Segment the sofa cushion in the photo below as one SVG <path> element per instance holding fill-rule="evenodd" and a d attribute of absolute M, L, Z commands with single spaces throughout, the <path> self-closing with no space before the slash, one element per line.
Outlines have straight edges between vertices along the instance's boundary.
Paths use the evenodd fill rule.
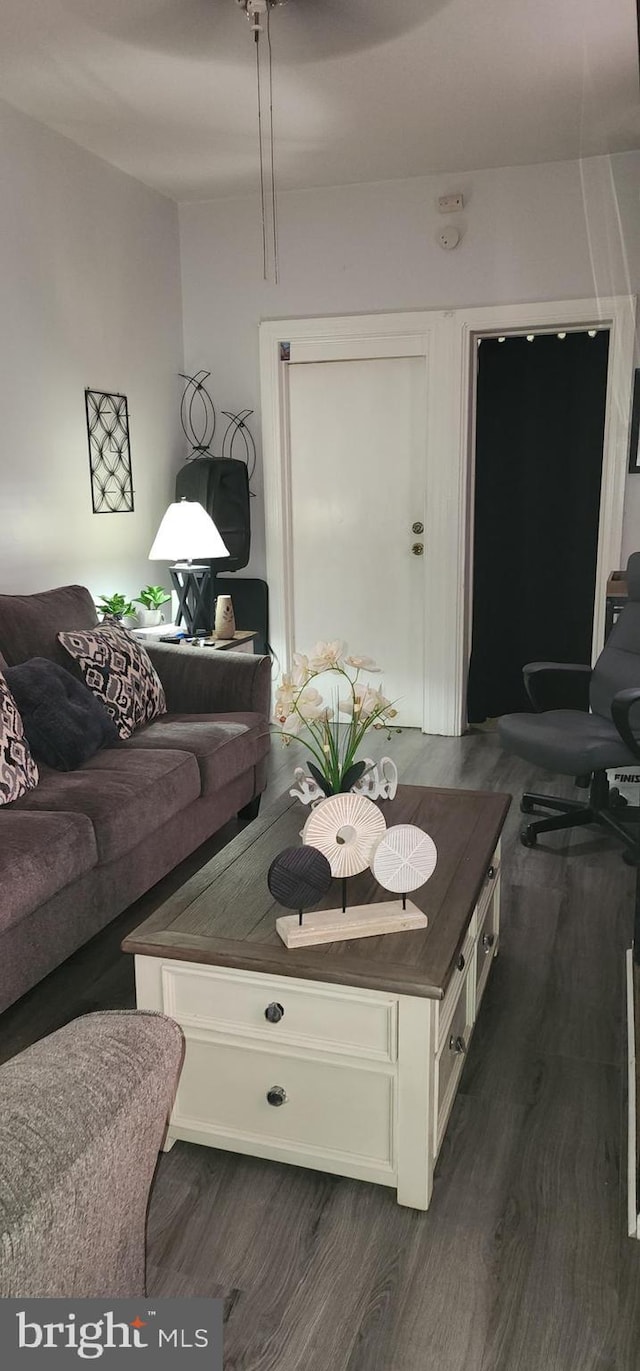
<path fill-rule="evenodd" d="M 200 770 L 203 794 L 209 794 L 220 789 L 252 767 L 268 753 L 270 744 L 270 732 L 267 720 L 261 714 L 246 712 L 241 713 L 197 715 L 169 714 L 135 733 L 126 743 L 126 749 L 179 749 L 193 754 L 197 759 Z"/>
<path fill-rule="evenodd" d="M 63 813 L 27 813 L 13 808 L 0 815 L 0 887 L 2 894 L 0 905 L 0 928 L 5 928 L 27 916 L 71 882 L 93 868 L 97 862 L 97 847 L 92 822 L 83 814 Z"/>
<path fill-rule="evenodd" d="M 95 831 L 99 860 L 105 862 L 124 855 L 201 795 L 200 778 L 196 758 L 184 752 L 126 750 L 118 747 L 100 752 L 78 770 L 62 774 L 48 769 L 42 771 L 40 785 L 17 802 L 15 809 L 21 811 L 53 811 L 87 815 L 91 820 Z"/>
<path fill-rule="evenodd" d="M 34 658 L 14 667 L 7 668 L 6 679 L 18 707 L 29 746 L 36 761 L 62 771 L 74 769 L 86 761 L 105 745 L 115 745 L 118 740 L 117 730 L 104 705 L 87 687 L 67 670 L 46 658 Z"/>
<path fill-rule="evenodd" d="M 143 646 L 124 628 L 112 624 L 87 632 L 61 632 L 58 639 L 71 658 L 78 662 L 87 686 L 103 702 L 114 721 L 120 737 L 125 740 L 141 725 L 165 713 L 166 705 L 163 687 L 152 663 Z"/>
<path fill-rule="evenodd" d="M 92 597 L 85 587 L 72 585 L 30 595 L 0 595 L 0 651 L 9 665 L 15 665 L 35 656 L 46 657 L 68 668 L 71 661 L 58 642 L 57 635 L 60 630 L 90 629 L 97 624 L 97 614 Z"/>
<path fill-rule="evenodd" d="M 0 673 L 0 807 L 13 802 L 38 783 L 39 775 L 37 766 L 32 756 L 25 734 L 21 718 L 14 698 L 4 677 Z"/>

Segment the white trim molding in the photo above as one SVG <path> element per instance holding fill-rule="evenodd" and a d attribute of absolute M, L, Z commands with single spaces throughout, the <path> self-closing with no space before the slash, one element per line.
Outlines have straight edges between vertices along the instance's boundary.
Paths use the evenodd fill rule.
<path fill-rule="evenodd" d="M 295 588 L 293 584 L 288 362 L 424 355 L 427 383 L 425 478 L 424 636 L 423 663 L 423 731 L 454 736 L 466 729 L 466 689 L 471 637 L 471 596 L 475 414 L 475 358 L 478 337 L 514 333 L 608 327 L 610 340 L 592 655 L 596 656 L 603 642 L 606 578 L 620 560 L 635 334 L 635 298 L 620 296 L 444 311 L 422 311 L 328 318 L 267 321 L 260 326 L 260 343 L 267 563 L 271 605 L 271 639 L 283 670 L 292 658 Z M 281 360 L 281 347 L 288 343 L 288 361 Z"/>

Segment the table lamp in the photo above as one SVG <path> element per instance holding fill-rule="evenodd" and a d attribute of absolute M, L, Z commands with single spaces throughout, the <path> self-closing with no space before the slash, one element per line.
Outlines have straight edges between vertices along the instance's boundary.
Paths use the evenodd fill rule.
<path fill-rule="evenodd" d="M 199 502 L 183 500 L 171 504 L 164 515 L 148 556 L 149 560 L 168 561 L 172 563 L 169 569 L 173 586 L 178 598 L 178 608 L 175 621 L 178 626 L 183 619 L 189 635 L 193 635 L 199 630 L 210 631 L 211 610 L 206 601 L 211 578 L 211 569 L 208 563 L 194 562 L 194 558 L 225 558 L 230 554 L 213 520 Z"/>

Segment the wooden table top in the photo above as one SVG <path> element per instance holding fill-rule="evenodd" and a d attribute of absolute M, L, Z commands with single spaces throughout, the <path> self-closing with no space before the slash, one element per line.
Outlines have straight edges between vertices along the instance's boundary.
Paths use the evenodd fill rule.
<path fill-rule="evenodd" d="M 122 943 L 123 950 L 137 955 L 154 956 L 396 993 L 441 998 L 445 992 L 512 799 L 506 794 L 400 785 L 395 799 L 379 804 L 388 824 L 413 823 L 429 832 L 436 844 L 439 858 L 432 878 L 410 898 L 429 917 L 426 929 L 288 950 L 276 932 L 275 920 L 283 911 L 268 892 L 266 877 L 271 861 L 284 847 L 296 845 L 309 811 L 287 795 L 267 810 L 190 879 Z M 386 898 L 369 871 L 349 881 L 349 903 L 360 904 Z M 340 884 L 337 880 L 319 908 L 339 908 Z"/>

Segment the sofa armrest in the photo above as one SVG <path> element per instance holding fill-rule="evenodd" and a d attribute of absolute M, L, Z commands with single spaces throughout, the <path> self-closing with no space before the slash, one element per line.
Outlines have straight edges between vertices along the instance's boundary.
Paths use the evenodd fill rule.
<path fill-rule="evenodd" d="M 108 1298 L 144 1295 L 145 1226 L 149 1192 L 182 1064 L 185 1040 L 176 1022 L 157 1014 L 112 1011 L 96 1013 L 77 1019 L 0 1067 L 0 1297 Z"/>
<path fill-rule="evenodd" d="M 271 663 L 268 657 L 181 645 L 154 643 L 145 645 L 164 688 L 168 712 L 199 714 L 227 712 L 256 712 L 268 719 L 270 715 L 271 677 Z"/>

